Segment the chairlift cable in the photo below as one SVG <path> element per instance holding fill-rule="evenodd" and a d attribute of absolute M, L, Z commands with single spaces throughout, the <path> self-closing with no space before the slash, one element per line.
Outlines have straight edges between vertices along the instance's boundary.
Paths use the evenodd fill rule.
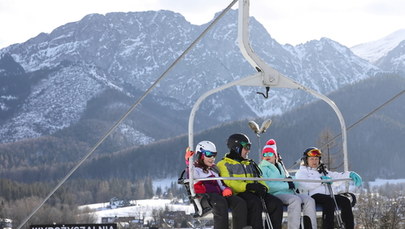
<path fill-rule="evenodd" d="M 405 93 L 405 90 L 403 90 L 397 94 L 390 99 L 388 100 L 384 103 L 373 110 L 361 118 L 356 122 L 351 125 L 347 128 L 345 129 L 348 131 L 355 126 L 366 119 L 379 110 L 393 101 L 399 97 L 404 93 Z M 320 148 L 322 148 L 329 144 L 334 140 L 342 134 L 340 133 L 334 137 L 326 143 Z"/>
<path fill-rule="evenodd" d="M 157 85 L 167 74 L 171 70 L 206 34 L 233 6 L 238 0 L 233 0 L 204 30 L 189 46 L 161 75 L 129 109 L 105 134 L 93 147 L 67 174 L 57 185 L 45 198 L 34 210 L 27 218 L 23 220 L 21 224 L 16 229 L 21 229 L 31 218 L 45 203 L 64 183 L 81 165 L 106 139 L 129 115 L 139 104 Z"/>
<path fill-rule="evenodd" d="M 376 108 L 364 116 L 354 123 L 345 129 L 348 131 L 355 126 L 369 117 L 373 114 L 381 109 L 385 106 L 392 102 L 398 98 L 403 94 L 405 93 L 405 90 L 402 90 L 391 98 Z M 325 143 L 319 148 L 322 148 L 329 144 L 333 143 L 331 142 L 333 141 L 341 135 L 341 133 L 339 133 L 326 143 Z M 298 162 L 295 162 L 293 165 L 288 168 L 289 169 L 290 169 L 296 165 L 297 165 Z M 341 166 L 340 164 L 339 168 Z"/>

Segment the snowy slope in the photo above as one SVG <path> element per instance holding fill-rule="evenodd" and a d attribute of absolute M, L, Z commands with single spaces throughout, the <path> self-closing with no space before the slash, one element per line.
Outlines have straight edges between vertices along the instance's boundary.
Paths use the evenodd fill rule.
<path fill-rule="evenodd" d="M 351 47 L 351 49 L 354 53 L 362 58 L 374 63 L 378 60 L 384 56 L 390 51 L 396 47 L 401 41 L 405 40 L 405 29 L 403 29 L 395 32 L 389 35 L 378 40 L 369 42 Z"/>
<path fill-rule="evenodd" d="M 102 223 L 102 218 L 109 217 L 107 218 L 122 217 L 130 217 L 145 218 L 145 222 L 146 221 L 153 216 L 153 210 L 162 210 L 168 209 L 171 211 L 184 211 L 187 215 L 194 214 L 194 207 L 190 204 L 174 203 L 174 201 L 170 199 L 161 199 L 155 198 L 157 199 L 134 200 L 130 201 L 131 206 L 124 207 L 111 209 L 112 208 L 108 208 L 109 203 L 102 203 L 86 205 L 80 206 L 80 208 L 88 208 L 94 211 L 94 215 L 96 219 L 96 223 Z"/>

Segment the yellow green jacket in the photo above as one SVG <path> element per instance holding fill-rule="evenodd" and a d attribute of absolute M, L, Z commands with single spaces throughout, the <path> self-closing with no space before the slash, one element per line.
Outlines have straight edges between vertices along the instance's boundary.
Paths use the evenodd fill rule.
<path fill-rule="evenodd" d="M 222 160 L 217 163 L 217 167 L 219 168 L 221 178 L 222 177 L 245 177 L 249 178 L 256 177 L 260 177 L 261 172 L 255 163 L 251 160 L 247 160 L 239 161 L 229 158 L 225 156 Z M 224 183 L 233 190 L 233 193 L 236 194 L 246 191 L 246 185 L 249 183 L 253 183 L 256 181 L 248 180 L 224 180 Z M 264 185 L 268 188 L 264 181 L 258 181 Z"/>

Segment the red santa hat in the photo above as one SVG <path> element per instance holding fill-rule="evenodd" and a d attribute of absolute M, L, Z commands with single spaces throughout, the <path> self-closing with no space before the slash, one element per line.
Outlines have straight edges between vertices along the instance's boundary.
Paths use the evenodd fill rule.
<path fill-rule="evenodd" d="M 263 147 L 262 154 L 267 153 L 269 153 L 270 152 L 275 154 L 276 158 L 278 157 L 276 141 L 273 139 L 271 139 L 267 141 L 265 146 Z"/>

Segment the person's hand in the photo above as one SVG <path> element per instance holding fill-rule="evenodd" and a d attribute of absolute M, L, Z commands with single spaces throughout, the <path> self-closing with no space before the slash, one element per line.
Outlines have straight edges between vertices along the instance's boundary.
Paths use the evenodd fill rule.
<path fill-rule="evenodd" d="M 188 167 L 189 164 L 189 159 L 194 153 L 195 152 L 191 150 L 190 147 L 188 147 L 186 148 L 185 157 L 185 162 Z"/>
<path fill-rule="evenodd" d="M 232 189 L 228 187 L 227 187 L 222 191 L 222 195 L 225 197 L 232 196 Z"/>
<path fill-rule="evenodd" d="M 293 190 L 297 189 L 295 187 L 295 185 L 292 181 L 288 181 L 288 183 L 289 189 Z"/>
<path fill-rule="evenodd" d="M 321 176 L 321 179 L 324 180 L 328 180 L 333 179 L 331 177 L 327 176 Z M 321 183 L 328 184 L 332 184 L 332 182 L 323 182 Z"/>
<path fill-rule="evenodd" d="M 295 185 L 292 181 L 288 181 L 288 183 L 289 189 L 294 190 L 296 189 Z M 289 179 L 292 179 L 292 177 L 290 176 L 286 177 Z"/>
<path fill-rule="evenodd" d="M 259 196 L 264 197 L 267 192 L 268 191 L 266 186 L 260 183 L 250 183 L 246 185 L 246 190 L 252 192 L 256 193 Z"/>
<path fill-rule="evenodd" d="M 203 181 L 200 181 L 196 183 L 195 182 L 194 187 L 195 193 L 199 194 L 206 193 L 206 189 L 202 182 Z"/>
<path fill-rule="evenodd" d="M 349 176 L 353 181 L 355 185 L 356 187 L 357 185 L 357 187 L 362 185 L 362 179 L 358 174 L 354 172 L 350 172 L 350 175 Z"/>

